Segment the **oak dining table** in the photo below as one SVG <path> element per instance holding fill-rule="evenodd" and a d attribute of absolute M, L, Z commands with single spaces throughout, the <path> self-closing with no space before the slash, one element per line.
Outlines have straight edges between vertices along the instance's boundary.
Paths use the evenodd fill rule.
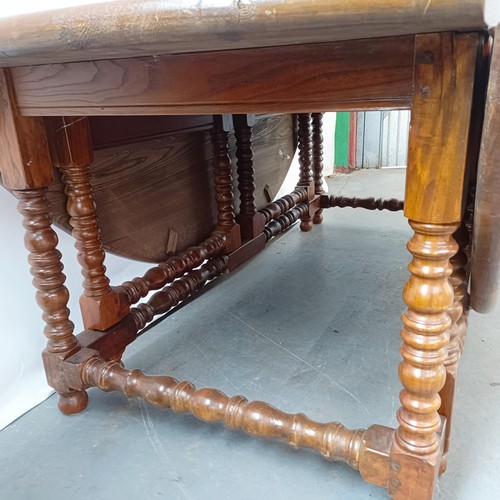
<path fill-rule="evenodd" d="M 18 198 L 37 302 L 42 311 L 48 344 L 42 355 L 48 382 L 59 395 L 59 409 L 67 415 L 84 411 L 90 387 L 119 392 L 177 412 L 189 412 L 205 422 L 219 422 L 256 436 L 285 439 L 291 446 L 313 448 L 329 461 L 343 461 L 359 471 L 363 480 L 386 488 L 391 499 L 431 500 L 450 449 L 450 434 L 457 370 L 466 335 L 469 308 L 487 313 L 495 304 L 500 261 L 500 167 L 498 159 L 500 56 L 487 22 L 485 0 L 287 0 L 196 0 L 177 1 L 117 0 L 0 18 L 0 170 L 2 185 Z M 402 386 L 396 429 L 377 422 L 366 429 L 350 429 L 338 422 L 318 423 L 301 414 L 289 415 L 265 403 L 204 388 L 164 375 L 144 375 L 140 370 L 124 368 L 121 354 L 153 320 L 195 294 L 206 283 L 239 266 L 266 247 L 267 242 L 300 220 L 301 230 L 309 231 L 322 222 L 322 211 L 336 205 L 403 211 L 414 233 L 407 246 L 412 258 L 403 295 L 407 307 L 402 316 L 399 378 Z M 208 238 L 157 263 L 144 276 L 113 285 L 106 276 L 105 257 L 89 171 L 94 156 L 88 120 L 101 115 L 136 126 L 133 117 L 210 115 L 213 119 L 214 185 L 217 221 Z M 324 111 L 411 109 L 405 200 L 347 200 L 329 195 L 322 190 L 321 121 Z M 296 117 L 300 174 L 295 191 L 259 210 L 253 204 L 254 172 L 250 137 L 256 114 L 290 113 Z M 71 226 L 83 275 L 83 292 L 80 302 L 85 331 L 75 333 L 67 307 L 68 293 L 46 193 L 54 178 L 54 169 L 62 174 Z M 228 140 L 234 129 L 237 139 L 240 212 L 237 218 Z M 180 205 L 192 203 L 187 191 Z"/>

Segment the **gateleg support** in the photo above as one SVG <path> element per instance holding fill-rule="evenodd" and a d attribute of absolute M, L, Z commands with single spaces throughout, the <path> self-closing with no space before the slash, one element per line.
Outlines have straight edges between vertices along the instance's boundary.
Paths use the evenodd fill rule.
<path fill-rule="evenodd" d="M 85 328 L 100 330 L 104 330 L 120 321 L 129 311 L 128 305 L 120 300 L 120 295 L 110 285 L 104 264 L 105 254 L 102 245 L 95 204 L 92 196 L 89 169 L 93 156 L 88 123 L 86 117 L 52 117 L 45 120 L 52 160 L 61 171 L 67 197 L 67 211 L 70 216 L 70 222 L 83 278 L 83 294 L 80 300 L 80 307 Z"/>

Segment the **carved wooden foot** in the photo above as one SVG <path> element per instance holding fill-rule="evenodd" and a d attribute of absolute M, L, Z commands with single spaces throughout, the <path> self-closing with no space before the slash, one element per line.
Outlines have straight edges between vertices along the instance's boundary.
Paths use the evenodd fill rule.
<path fill-rule="evenodd" d="M 80 413 L 87 408 L 88 400 L 88 396 L 86 391 L 74 391 L 63 395 L 61 393 L 58 404 L 58 407 L 61 412 L 66 415 L 72 415 Z"/>
<path fill-rule="evenodd" d="M 313 224 L 320 224 L 323 222 L 324 218 L 322 213 L 323 209 L 319 209 L 315 214 L 313 218 Z"/>
<path fill-rule="evenodd" d="M 67 305 L 69 293 L 64 284 L 66 278 L 63 272 L 60 253 L 57 249 L 58 238 L 51 226 L 52 221 L 49 212 L 49 204 L 45 196 L 46 188 L 17 191 L 15 193 L 19 200 L 18 209 L 23 217 L 23 225 L 26 230 L 25 245 L 29 253 L 28 261 L 31 266 L 31 273 L 33 277 L 33 284 L 36 289 L 36 300 L 42 310 L 45 323 L 44 333 L 47 338 L 47 347 L 43 354 L 43 358 L 48 382 L 60 395 L 59 407 L 63 413 L 70 414 L 81 412 L 87 406 L 87 394 L 83 391 L 76 391 L 69 387 L 64 378 L 60 375 L 59 364 L 80 350 L 80 346 L 76 338 L 73 334 L 74 326 L 70 320 Z"/>
<path fill-rule="evenodd" d="M 407 247 L 414 257 L 409 266 L 411 275 L 403 294 L 408 308 L 403 315 L 403 321 L 401 354 L 403 358 L 399 368 L 399 374 L 403 389 L 400 395 L 402 405 L 396 414 L 399 424 L 391 454 L 391 471 L 389 483 L 389 494 L 396 499 L 431 499 L 440 465 L 444 442 L 438 434 L 442 431 L 442 421 L 438 412 L 441 403 L 439 392 L 443 387 L 446 379 L 445 365 L 452 323 L 448 312 L 453 303 L 454 297 L 453 289 L 448 279 L 452 272 L 450 259 L 456 252 L 458 247 L 452 236 L 458 224 L 427 224 L 409 221 L 415 232 Z"/>

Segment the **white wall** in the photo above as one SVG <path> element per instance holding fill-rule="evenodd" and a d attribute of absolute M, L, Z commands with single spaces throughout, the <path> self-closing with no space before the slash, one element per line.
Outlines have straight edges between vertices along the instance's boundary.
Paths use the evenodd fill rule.
<path fill-rule="evenodd" d="M 500 22 L 500 4 L 499 0 L 486 0 L 486 9 L 485 7 L 486 15 L 486 20 L 490 26 L 497 26 Z"/>
<path fill-rule="evenodd" d="M 333 175 L 334 167 L 334 153 L 336 117 L 336 113 L 325 113 L 323 119 L 323 137 L 324 141 L 323 146 L 323 163 L 324 167 L 323 172 L 325 176 Z M 277 199 L 284 196 L 292 191 L 296 186 L 299 175 L 298 150 L 293 159 L 288 172 L 281 187 L 275 197 Z M 327 193 L 328 187 L 325 180 L 323 183 L 323 188 Z"/>

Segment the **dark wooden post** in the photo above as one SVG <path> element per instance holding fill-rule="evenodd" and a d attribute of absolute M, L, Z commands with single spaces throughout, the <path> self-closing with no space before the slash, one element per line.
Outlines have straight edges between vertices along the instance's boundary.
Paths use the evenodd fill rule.
<path fill-rule="evenodd" d="M 232 169 L 231 160 L 229 154 L 229 132 L 233 127 L 231 115 L 214 115 L 214 122 L 213 143 L 214 147 L 214 168 L 216 199 L 218 210 L 216 230 L 227 234 L 226 249 L 229 253 L 235 250 L 241 245 L 240 227 L 236 224 L 234 210 L 234 199 L 232 181 Z"/>
<path fill-rule="evenodd" d="M 323 118 L 323 113 L 312 113 L 312 162 L 315 190 L 315 194 L 320 196 L 324 194 L 323 185 L 323 136 L 322 132 Z M 313 224 L 320 224 L 323 220 L 322 209 L 320 208 L 315 213 L 313 217 Z"/>
<path fill-rule="evenodd" d="M 312 147 L 311 124 L 311 113 L 302 113 L 298 115 L 298 138 L 299 160 L 299 166 L 300 166 L 298 186 L 307 188 L 309 191 L 309 199 L 311 199 L 314 194 L 314 183 L 312 167 Z M 312 216 L 308 213 L 301 217 L 301 223 L 300 227 L 302 231 L 309 231 L 313 228 Z"/>
<path fill-rule="evenodd" d="M 240 194 L 240 209 L 238 219 L 241 230 L 242 239 L 251 239 L 256 237 L 262 233 L 265 225 L 263 217 L 257 212 L 254 195 L 255 187 L 252 142 L 252 129 L 255 123 L 255 115 L 233 115 L 236 141 L 237 172 L 238 176 L 238 187 Z"/>
<path fill-rule="evenodd" d="M 84 324 L 87 329 L 105 330 L 119 321 L 128 313 L 128 308 L 120 303 L 119 295 L 112 290 L 104 264 L 105 254 L 102 248 L 95 204 L 91 192 L 89 169 L 93 155 L 86 118 L 61 117 L 46 119 L 49 143 L 54 164 L 62 171 L 67 199 L 67 211 L 70 216 L 70 221 L 83 277 L 83 286 L 84 292 L 80 299 L 80 304 Z"/>

